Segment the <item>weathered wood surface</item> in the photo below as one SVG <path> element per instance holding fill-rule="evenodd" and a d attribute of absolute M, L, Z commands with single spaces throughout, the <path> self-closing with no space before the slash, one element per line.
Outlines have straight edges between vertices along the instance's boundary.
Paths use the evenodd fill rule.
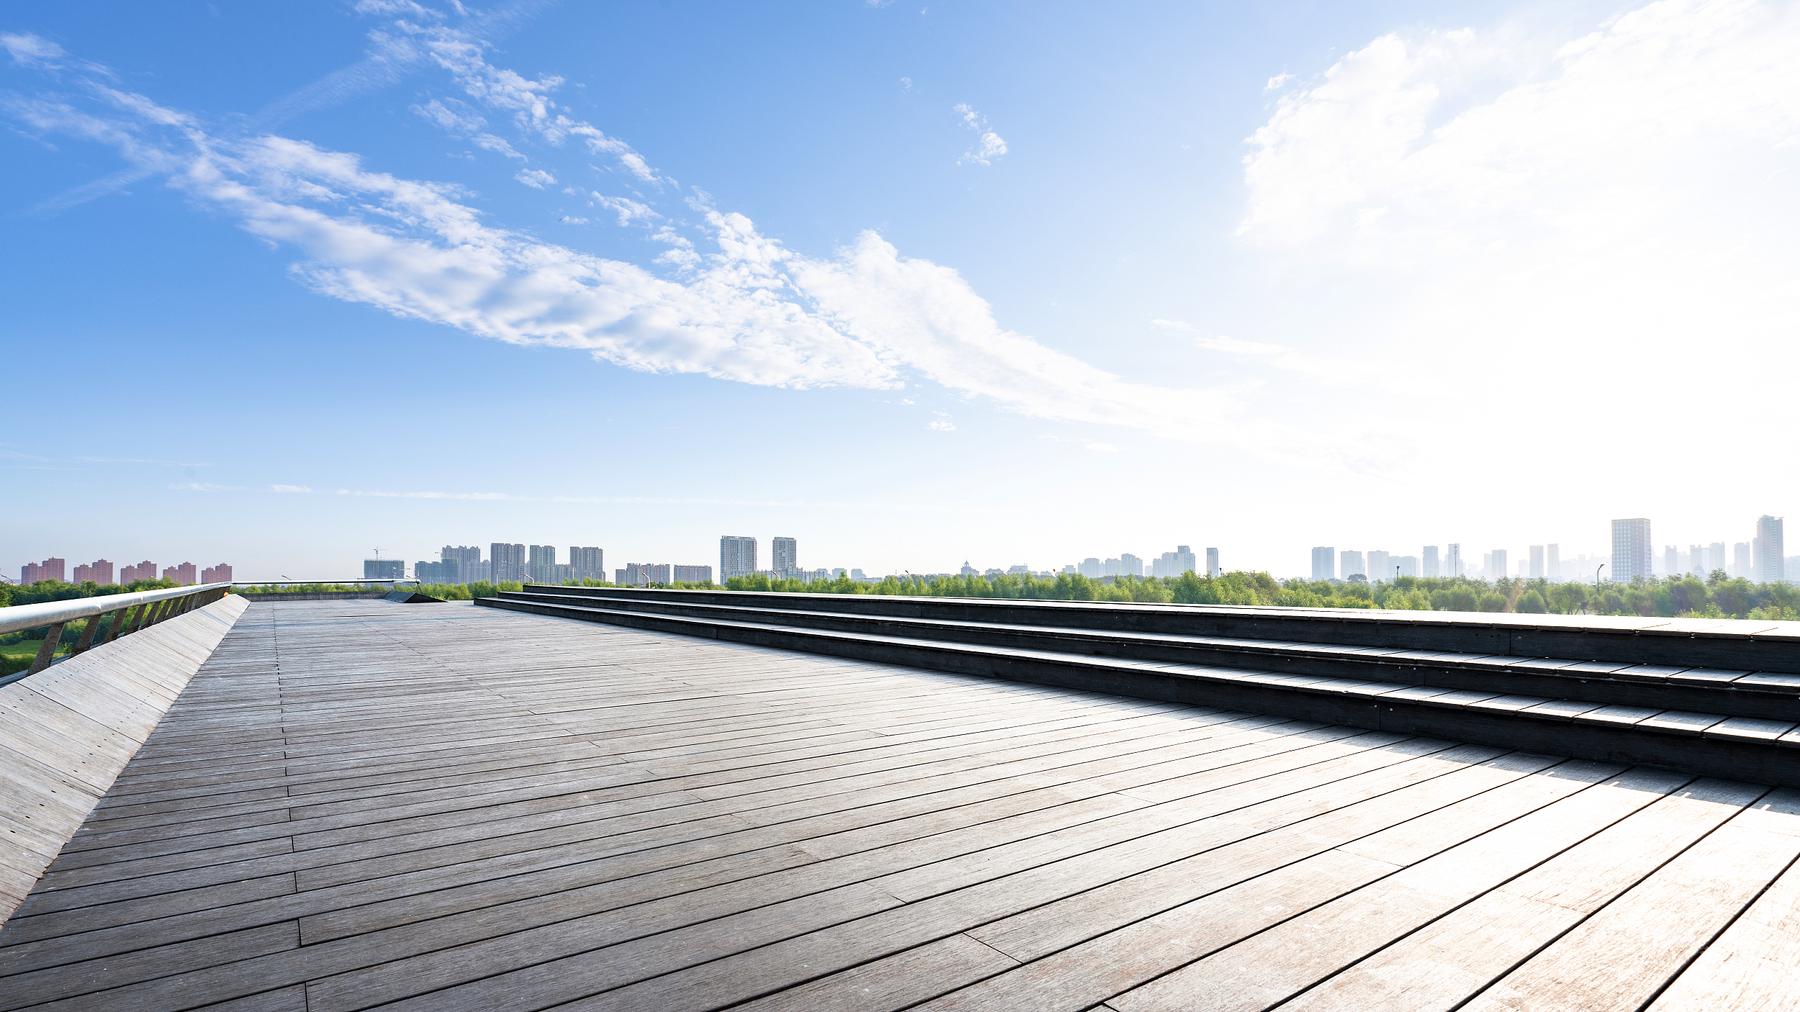
<path fill-rule="evenodd" d="M 33 675 L 0 686 L 0 925 L 4 921 L 88 815 L 245 608 L 244 600 L 229 597 L 65 659 Z"/>
<path fill-rule="evenodd" d="M 1329 1008 L 1568 1007 L 1771 1008 L 1793 1003 L 1800 815 L 1795 792 L 1666 772 L 810 656 L 469 607 L 349 601 L 254 603 L 178 698 L 0 934 L 0 1008 L 154 1009 L 218 1004 L 324 1012 L 399 1002 L 403 1007 L 810 1008 Z"/>

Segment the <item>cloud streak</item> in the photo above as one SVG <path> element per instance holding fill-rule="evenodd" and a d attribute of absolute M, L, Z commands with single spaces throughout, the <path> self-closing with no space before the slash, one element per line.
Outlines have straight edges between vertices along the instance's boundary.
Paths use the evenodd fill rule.
<path fill-rule="evenodd" d="M 141 95 L 88 80 L 82 90 L 6 98 L 3 111 L 31 131 L 80 137 L 115 149 L 133 170 L 158 177 L 272 245 L 299 255 L 290 272 L 320 294 L 514 344 L 575 349 L 611 365 L 647 372 L 693 373 L 743 383 L 800 389 L 830 387 L 895 390 L 918 378 L 1033 418 L 1124 427 L 1176 438 L 1207 439 L 1229 405 L 1219 396 L 1131 382 L 999 325 L 990 307 L 954 269 L 904 255 L 877 232 L 864 232 L 831 256 L 806 256 L 761 233 L 749 219 L 694 197 L 699 243 L 666 226 L 653 235 L 664 248 L 653 267 L 593 255 L 491 223 L 456 186 L 395 176 L 368 168 L 358 156 L 278 135 L 233 136 Z M 475 103 L 510 116 L 518 130 L 552 143 L 571 138 L 615 156 L 624 173 L 643 185 L 668 182 L 631 148 L 564 112 L 552 97 L 556 77 L 529 78 L 487 63 L 479 44 L 443 30 L 412 27 L 406 44 L 423 46 Z M 414 108 L 425 120 L 479 138 L 487 122 L 473 111 L 434 99 Z M 641 200 L 592 195 L 623 224 L 650 223 L 658 214 Z"/>

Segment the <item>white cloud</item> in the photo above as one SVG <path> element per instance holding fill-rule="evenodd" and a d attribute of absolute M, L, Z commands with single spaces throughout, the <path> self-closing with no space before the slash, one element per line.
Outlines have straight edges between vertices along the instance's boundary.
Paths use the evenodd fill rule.
<path fill-rule="evenodd" d="M 558 220 L 563 224 L 577 226 L 584 226 L 590 224 L 590 219 L 581 216 L 563 215 Z"/>
<path fill-rule="evenodd" d="M 15 64 L 30 67 L 48 67 L 56 65 L 65 55 L 64 50 L 57 44 L 33 33 L 0 33 L 0 46 Z"/>
<path fill-rule="evenodd" d="M 487 222 L 458 186 L 395 177 L 366 168 L 357 156 L 278 136 L 234 137 L 211 133 L 191 118 L 132 94 L 110 91 L 102 104 L 72 98 L 8 101 L 3 108 L 32 128 L 79 135 L 116 148 L 127 160 L 233 219 L 249 233 L 298 255 L 292 275 L 320 293 L 509 343 L 577 349 L 607 363 L 641 371 L 693 373 L 762 386 L 894 389 L 918 378 L 1032 417 L 1117 426 L 1182 438 L 1217 438 L 1230 405 L 1214 394 L 1134 383 L 998 325 L 988 304 L 952 269 L 906 256 L 873 231 L 826 258 L 798 254 L 759 232 L 747 217 L 697 202 L 705 246 L 664 225 L 651 237 L 667 248 L 656 260 L 676 273 L 672 279 L 635 264 L 592 255 Z M 483 79 L 513 89 L 521 114 L 534 122 L 556 121 L 539 88 L 510 72 L 487 67 Z M 640 201 L 594 196 L 625 221 L 641 221 L 656 212 Z M 439 120 L 440 112 L 426 104 L 421 114 Z"/>
<path fill-rule="evenodd" d="M 1267 79 L 1264 90 L 1272 92 L 1279 90 L 1285 86 L 1292 78 L 1291 74 L 1284 72 L 1275 75 Z"/>
<path fill-rule="evenodd" d="M 904 93 L 910 93 L 914 85 L 913 79 L 909 76 L 901 76 L 898 80 L 900 90 Z"/>
<path fill-rule="evenodd" d="M 623 227 L 638 223 L 648 224 L 662 217 L 659 213 L 643 202 L 625 197 L 605 195 L 595 191 L 590 193 L 590 203 L 613 212 L 619 226 Z"/>
<path fill-rule="evenodd" d="M 1583 32 L 1556 34 L 1526 23 L 1428 29 L 1381 35 L 1280 97 L 1269 120 L 1248 139 L 1241 241 L 1281 289 L 1314 292 L 1306 311 L 1320 342 L 1349 347 L 1386 374 L 1372 412 L 1415 453 L 1439 459 L 1500 459 L 1517 448 L 1612 431 L 1630 405 L 1744 390 L 1738 367 L 1783 377 L 1800 371 L 1792 323 L 1800 314 L 1800 249 L 1789 223 L 1800 219 L 1800 5 L 1754 0 L 1668 0 L 1638 6 Z M 1586 454 L 1542 454 L 1532 477 L 1540 487 L 1580 487 L 1667 472 L 1663 439 L 1625 439 L 1599 464 Z M 1523 413 L 1491 426 L 1419 426 L 1418 414 L 1473 403 L 1544 403 L 1543 414 Z M 1728 432 L 1773 432 L 1788 425 L 1778 399 L 1737 398 Z M 1720 438 L 1705 451 L 1720 473 L 1756 476 L 1754 441 Z M 1702 362 L 1721 371 L 1714 385 L 1692 376 Z"/>
<path fill-rule="evenodd" d="M 976 146 L 966 151 L 959 160 L 959 164 L 970 163 L 987 166 L 1008 152 L 1007 142 L 996 132 L 991 129 L 983 115 L 966 103 L 958 103 L 952 108 L 962 119 L 965 127 L 977 135 Z"/>
<path fill-rule="evenodd" d="M 955 431 L 956 427 L 952 421 L 945 417 L 939 417 L 931 420 L 926 424 L 926 428 L 930 431 L 937 432 L 948 432 Z"/>
<path fill-rule="evenodd" d="M 270 491 L 280 494 L 310 494 L 315 490 L 308 485 L 277 483 L 270 486 Z"/>
<path fill-rule="evenodd" d="M 517 173 L 514 178 L 522 184 L 535 189 L 543 189 L 556 183 L 556 177 L 543 169 L 528 168 Z"/>

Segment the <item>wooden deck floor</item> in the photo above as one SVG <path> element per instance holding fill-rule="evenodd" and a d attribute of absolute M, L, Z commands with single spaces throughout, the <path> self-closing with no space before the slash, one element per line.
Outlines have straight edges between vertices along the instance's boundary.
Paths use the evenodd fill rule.
<path fill-rule="evenodd" d="M 1747 784 L 800 655 L 468 607 L 356 601 L 253 605 L 0 935 L 0 1005 L 143 1010 L 205 1005 L 332 1012 L 392 1003 L 423 1009 L 582 1008 L 1108 1008 L 1119 1011 L 1209 1008 L 1774 1008 L 1800 1005 L 1800 795 Z"/>

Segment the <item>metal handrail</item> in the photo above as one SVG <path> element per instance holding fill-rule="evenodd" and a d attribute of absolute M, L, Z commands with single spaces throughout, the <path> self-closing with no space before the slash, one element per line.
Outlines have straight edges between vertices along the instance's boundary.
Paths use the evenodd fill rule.
<path fill-rule="evenodd" d="M 32 628 L 66 624 L 71 621 L 95 617 L 126 608 L 201 593 L 228 589 L 232 583 L 222 583 L 188 586 L 36 603 L 0 608 L 0 634 Z"/>
<path fill-rule="evenodd" d="M 110 641 L 221 598 L 231 589 L 232 583 L 216 583 L 37 603 L 0 608 L 0 633 L 43 627 L 49 627 L 36 655 L 25 671 L 0 677 L 0 686 L 41 671 L 51 663 L 60 645 L 64 627 L 71 621 L 87 620 L 83 633 L 71 649 L 70 657 Z M 114 615 L 103 638 L 96 639 L 102 625 L 101 618 Z"/>

